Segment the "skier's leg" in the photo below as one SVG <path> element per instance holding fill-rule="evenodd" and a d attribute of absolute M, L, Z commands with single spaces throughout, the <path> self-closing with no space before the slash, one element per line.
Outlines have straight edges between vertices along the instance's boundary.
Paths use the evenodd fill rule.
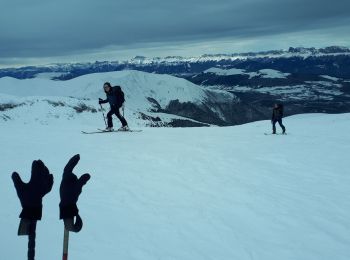
<path fill-rule="evenodd" d="M 112 108 L 107 114 L 107 121 L 108 127 L 113 127 L 112 114 L 113 116 L 114 112 Z"/>
<path fill-rule="evenodd" d="M 274 120 L 272 122 L 273 134 L 277 133 L 276 132 L 276 122 L 278 121 Z"/>
<path fill-rule="evenodd" d="M 285 133 L 285 129 L 286 131 L 285 127 L 282 122 L 282 119 L 279 119 L 278 122 L 280 126 L 282 129 L 283 133 Z"/>
<path fill-rule="evenodd" d="M 122 128 L 123 127 L 128 125 L 126 120 L 125 119 L 120 113 L 120 111 L 118 107 L 116 110 L 115 108 L 115 114 L 118 118 L 122 124 Z"/>

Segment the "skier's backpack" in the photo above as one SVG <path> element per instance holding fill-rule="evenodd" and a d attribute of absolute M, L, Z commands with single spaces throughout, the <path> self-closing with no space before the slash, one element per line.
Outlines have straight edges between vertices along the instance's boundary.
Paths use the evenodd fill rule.
<path fill-rule="evenodd" d="M 117 100 L 117 103 L 119 107 L 121 107 L 125 101 L 124 94 L 124 93 L 121 88 L 120 86 L 116 86 L 114 87 Z"/>
<path fill-rule="evenodd" d="M 279 104 L 278 105 L 279 109 L 281 114 L 282 117 L 284 113 L 284 107 L 282 103 L 281 103 Z"/>

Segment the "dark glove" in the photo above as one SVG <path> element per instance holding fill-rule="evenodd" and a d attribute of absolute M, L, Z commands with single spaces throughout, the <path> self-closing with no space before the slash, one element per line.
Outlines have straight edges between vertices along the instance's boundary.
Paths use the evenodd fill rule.
<path fill-rule="evenodd" d="M 53 184 L 53 175 L 49 173 L 49 170 L 41 160 L 33 161 L 32 166 L 31 174 L 31 178 L 28 183 L 24 183 L 17 172 L 12 173 L 12 179 L 22 206 L 22 211 L 20 214 L 20 218 L 24 219 L 35 220 L 40 220 L 42 216 L 42 199 L 45 195 L 51 191 Z"/>
<path fill-rule="evenodd" d="M 103 103 L 103 99 L 99 98 L 99 102 L 97 103 L 102 104 Z"/>
<path fill-rule="evenodd" d="M 82 222 L 80 217 L 78 213 L 79 211 L 76 204 L 80 195 L 82 191 L 82 188 L 87 182 L 90 178 L 90 174 L 84 174 L 78 179 L 76 175 L 72 172 L 74 168 L 80 160 L 80 155 L 78 154 L 71 158 L 67 164 L 64 169 L 62 181 L 60 187 L 60 196 L 61 200 L 59 205 L 60 209 L 60 219 L 64 219 L 66 225 L 66 220 L 71 222 L 75 216 L 77 220 L 74 228 L 68 229 L 70 231 L 79 232 L 82 226 Z"/>

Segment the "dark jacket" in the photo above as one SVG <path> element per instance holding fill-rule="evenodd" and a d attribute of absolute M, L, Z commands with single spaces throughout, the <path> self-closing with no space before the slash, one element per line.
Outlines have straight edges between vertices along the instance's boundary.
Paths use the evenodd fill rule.
<path fill-rule="evenodd" d="M 125 100 L 124 98 L 124 94 L 119 85 L 114 87 L 113 86 L 109 92 L 106 92 L 106 99 L 101 102 L 102 103 L 106 103 L 108 102 L 110 104 L 111 108 L 115 107 L 120 108 L 123 104 Z"/>
<path fill-rule="evenodd" d="M 270 120 L 275 121 L 282 119 L 283 117 L 283 105 L 279 104 L 278 107 L 273 109 L 272 115 L 272 119 Z"/>

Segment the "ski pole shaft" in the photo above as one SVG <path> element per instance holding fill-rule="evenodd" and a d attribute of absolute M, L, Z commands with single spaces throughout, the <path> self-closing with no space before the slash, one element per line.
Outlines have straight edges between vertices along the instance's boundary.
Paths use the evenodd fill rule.
<path fill-rule="evenodd" d="M 28 252 L 27 257 L 28 255 L 28 260 L 34 260 L 35 258 L 35 247 L 36 229 L 36 221 L 32 221 L 34 222 L 30 223 L 30 229 L 28 237 Z"/>
<path fill-rule="evenodd" d="M 103 116 L 105 124 L 106 128 L 107 126 L 107 125 L 105 117 L 101 103 L 100 105 Z"/>
<path fill-rule="evenodd" d="M 69 237 L 69 232 L 65 227 L 64 229 L 64 233 L 63 248 L 63 255 L 62 260 L 68 260 L 68 253 Z"/>
<path fill-rule="evenodd" d="M 30 235 L 29 234 L 28 247 L 28 260 L 34 260 L 35 258 L 35 233 Z"/>

